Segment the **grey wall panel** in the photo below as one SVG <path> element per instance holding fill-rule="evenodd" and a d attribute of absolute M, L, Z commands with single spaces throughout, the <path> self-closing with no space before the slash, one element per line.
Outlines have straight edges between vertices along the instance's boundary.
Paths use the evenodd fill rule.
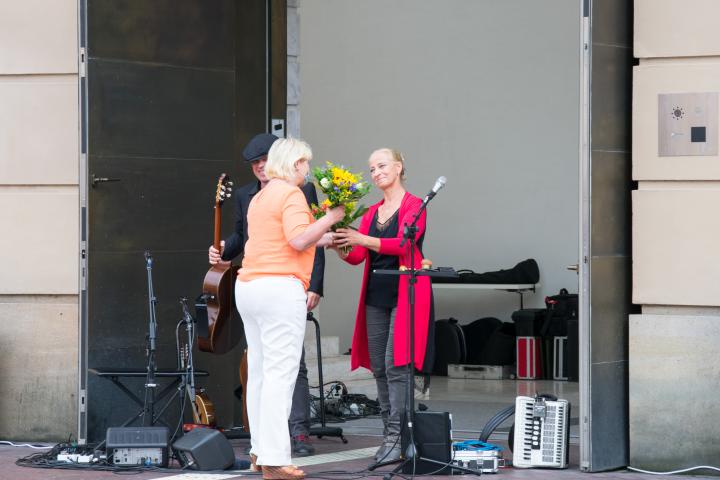
<path fill-rule="evenodd" d="M 593 192 L 592 213 L 593 220 L 603 227 L 593 230 L 593 256 L 616 255 L 629 255 L 631 251 L 630 237 L 628 233 L 631 228 L 631 213 L 628 206 L 631 201 L 631 158 L 628 151 L 616 151 L 612 152 L 599 150 L 593 152 L 592 188 Z"/>
<path fill-rule="evenodd" d="M 628 460 L 627 365 L 627 316 L 634 309 L 631 305 L 630 254 L 631 169 L 630 158 L 631 123 L 632 51 L 628 44 L 631 37 L 632 3 L 613 0 L 593 0 L 592 4 L 591 91 L 591 195 L 590 272 L 590 328 L 589 333 L 590 361 L 589 378 L 581 380 L 581 384 L 590 388 L 582 391 L 589 394 L 587 417 L 588 426 L 584 428 L 582 468 L 591 471 L 600 471 L 626 466 Z"/>
<path fill-rule="evenodd" d="M 169 66 L 154 66 L 102 60 L 92 60 L 89 66 L 89 83 L 90 153 L 97 155 L 130 155 L 204 159 L 232 159 L 234 154 L 234 103 L 235 73 L 231 70 L 225 71 L 178 68 Z"/>
<path fill-rule="evenodd" d="M 197 67 L 234 69 L 235 30 L 234 26 L 235 4 L 234 0 L 152 0 L 89 0 L 88 17 L 89 57 L 96 57 Z"/>
<path fill-rule="evenodd" d="M 633 18 L 632 3 L 627 0 L 593 0 L 593 15 L 598 19 L 603 21 L 593 22 L 592 40 L 595 45 L 603 44 L 614 46 L 622 46 L 632 48 L 633 40 Z"/>
<path fill-rule="evenodd" d="M 130 360 L 113 357 L 111 353 L 103 354 L 104 349 L 123 348 L 144 343 L 148 319 L 147 286 L 147 272 L 142 250 L 119 252 L 90 252 L 90 289 L 93 293 L 91 300 L 92 315 L 90 329 L 91 340 L 89 348 L 97 350 L 100 357 L 90 358 L 93 367 L 107 360 L 125 362 Z M 199 252 L 153 251 L 154 262 L 153 273 L 155 295 L 158 297 L 157 314 L 160 331 L 158 335 L 159 340 L 164 346 L 175 345 L 174 328 L 180 317 L 179 297 L 183 296 L 194 299 L 200 292 L 204 275 L 207 270 L 207 260 Z"/>
<path fill-rule="evenodd" d="M 578 262 L 578 203 L 579 2 L 575 0 L 532 1 L 454 0 L 444 2 L 409 0 L 395 1 L 309 0 L 300 6 L 301 133 L 314 146 L 316 162 L 335 161 L 368 175 L 367 159 L 374 148 L 389 146 L 402 150 L 407 161 L 407 189 L 422 197 L 442 174 L 449 181 L 430 206 L 424 254 L 436 264 L 487 271 L 510 267 L 529 256 L 538 260 L 542 284 L 535 295 L 526 295 L 525 307 L 541 307 L 545 296 L 557 293 L 561 287 L 577 292 L 577 275 L 564 267 Z M 333 279 L 320 306 L 324 334 L 339 335 L 344 349 L 350 344 L 362 272 L 338 262 L 335 254 L 328 255 L 327 277 Z M 484 316 L 494 316 L 509 321 L 511 312 L 518 309 L 518 296 L 500 292 L 441 291 L 435 294 L 437 318 L 457 317 L 463 324 Z M 380 193 L 374 188 L 367 203 L 378 201 Z"/>
<path fill-rule="evenodd" d="M 138 251 L 146 249 L 181 250 L 190 247 L 201 250 L 212 244 L 214 205 L 217 180 L 220 173 L 229 173 L 236 185 L 247 183 L 252 175 L 245 161 L 184 160 L 168 158 L 136 157 L 91 157 L 92 173 L 101 177 L 120 179 L 116 182 L 101 183 L 89 191 L 93 208 L 91 212 L 90 234 L 96 241 L 91 246 L 92 250 L 107 251 L 130 250 Z M 234 198 L 230 197 L 223 205 L 223 236 L 230 234 L 234 228 Z"/>
<path fill-rule="evenodd" d="M 628 256 L 609 256 L 592 259 L 592 282 L 593 288 L 591 294 L 592 316 L 592 360 L 593 364 L 622 361 L 627 361 L 628 315 L 630 311 L 631 276 L 631 264 Z M 598 401 L 604 401 L 600 397 Z"/>
<path fill-rule="evenodd" d="M 613 362 L 601 363 L 594 363 L 591 368 L 593 380 L 592 417 L 593 454 L 592 463 L 592 471 L 600 471 L 616 469 L 619 465 L 628 465 L 628 395 L 627 388 L 628 364 L 627 360 Z"/>
<path fill-rule="evenodd" d="M 97 351 L 98 357 L 90 356 L 91 366 L 103 365 L 106 361 L 131 361 L 114 357 L 109 350 L 143 344 L 148 324 L 147 273 L 142 251 L 123 252 L 96 252 L 91 257 L 90 270 L 95 274 L 90 277 L 90 287 L 94 294 L 91 300 L 92 317 L 90 331 L 91 338 L 90 349 Z M 154 261 L 153 274 L 154 291 L 158 301 L 156 310 L 159 326 L 158 341 L 173 352 L 175 343 L 174 329 L 181 316 L 179 301 L 180 297 L 187 297 L 192 302 L 201 292 L 203 279 L 208 269 L 206 252 L 202 251 L 165 251 L 153 252 Z M 168 358 L 175 354 L 168 353 Z"/>
<path fill-rule="evenodd" d="M 236 158 L 241 158 L 242 149 L 253 136 L 268 129 L 268 115 L 259 116 L 246 114 L 246 112 L 266 112 L 268 100 L 265 94 L 268 87 L 266 77 L 267 60 L 265 55 L 258 55 L 258 45 L 264 45 L 267 40 L 266 21 L 266 2 L 262 0 L 245 0 L 238 3 L 236 7 L 236 23 L 238 31 L 242 33 L 243 41 L 235 44 L 235 56 L 237 68 L 235 72 L 236 78 L 235 106 L 236 110 Z"/>
<path fill-rule="evenodd" d="M 631 123 L 632 67 L 632 54 L 630 48 L 607 45 L 593 41 L 592 57 L 592 150 L 604 149 L 615 150 L 619 148 L 630 150 Z M 615 22 L 616 18 L 593 18 L 593 32 L 597 23 Z M 593 3 L 602 3 L 602 0 Z"/>

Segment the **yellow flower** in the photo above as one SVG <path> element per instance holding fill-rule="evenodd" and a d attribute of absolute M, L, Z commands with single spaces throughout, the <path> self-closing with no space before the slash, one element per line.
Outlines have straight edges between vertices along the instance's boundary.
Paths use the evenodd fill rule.
<path fill-rule="evenodd" d="M 334 167 L 330 170 L 333 176 L 333 184 L 337 186 L 349 186 L 358 182 L 357 177 L 348 171 L 338 167 Z"/>
<path fill-rule="evenodd" d="M 321 207 L 323 204 L 326 208 L 330 207 L 331 203 L 332 202 L 328 199 L 326 199 L 322 202 Z"/>

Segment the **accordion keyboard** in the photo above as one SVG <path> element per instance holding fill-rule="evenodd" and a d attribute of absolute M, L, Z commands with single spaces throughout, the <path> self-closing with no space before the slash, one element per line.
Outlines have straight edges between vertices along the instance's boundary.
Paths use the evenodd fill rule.
<path fill-rule="evenodd" d="M 528 397 L 520 396 L 516 398 L 515 421 L 515 432 L 513 448 L 513 466 L 521 468 L 543 467 L 550 468 L 568 468 L 568 452 L 569 418 L 570 404 L 565 400 L 548 400 L 542 397 Z"/>

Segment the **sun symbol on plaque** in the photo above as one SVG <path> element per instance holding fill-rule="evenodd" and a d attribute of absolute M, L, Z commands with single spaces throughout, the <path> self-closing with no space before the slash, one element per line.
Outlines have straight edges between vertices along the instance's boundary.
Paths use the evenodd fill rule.
<path fill-rule="evenodd" d="M 684 110 L 682 107 L 678 106 L 674 106 L 671 111 L 671 115 L 673 119 L 678 120 L 684 117 Z"/>

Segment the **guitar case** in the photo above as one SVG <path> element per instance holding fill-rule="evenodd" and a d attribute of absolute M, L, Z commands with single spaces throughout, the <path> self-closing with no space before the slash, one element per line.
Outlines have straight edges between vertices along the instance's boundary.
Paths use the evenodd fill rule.
<path fill-rule="evenodd" d="M 435 357 L 432 374 L 436 375 L 447 376 L 448 372 L 448 364 L 461 364 L 465 363 L 467 354 L 467 345 L 462 327 L 458 324 L 458 320 L 454 318 L 452 318 L 435 321 Z"/>

